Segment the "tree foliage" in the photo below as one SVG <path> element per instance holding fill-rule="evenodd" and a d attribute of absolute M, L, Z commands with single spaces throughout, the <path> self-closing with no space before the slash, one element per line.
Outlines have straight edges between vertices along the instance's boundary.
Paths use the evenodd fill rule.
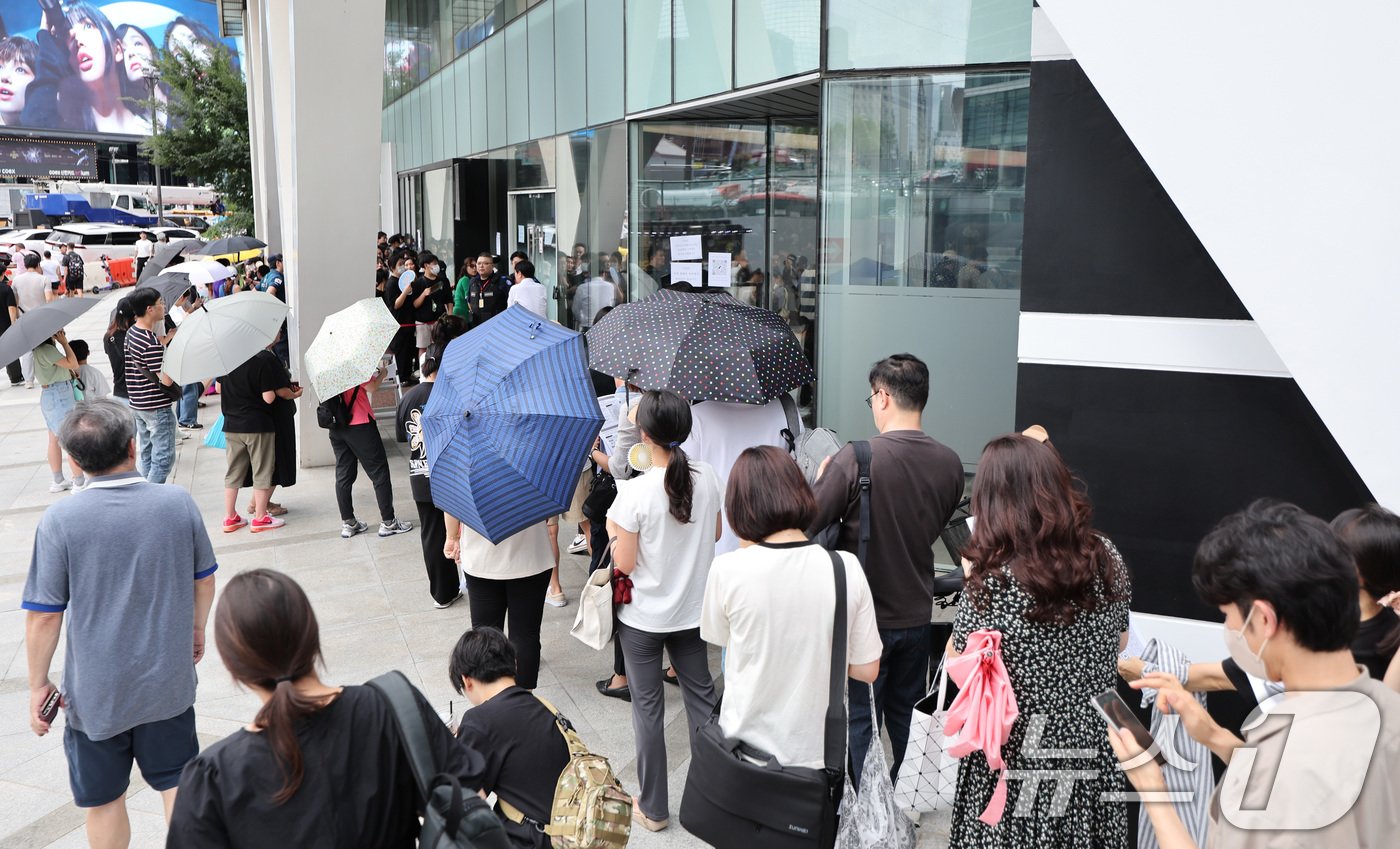
<path fill-rule="evenodd" d="M 246 86 L 229 50 L 214 50 L 209 58 L 178 49 L 166 52 L 156 63 L 169 102 L 158 104 L 161 111 L 169 115 L 168 128 L 142 143 L 146 153 L 164 169 L 213 186 L 228 208 L 228 216 L 218 229 L 229 232 L 252 231 L 253 194 Z"/>

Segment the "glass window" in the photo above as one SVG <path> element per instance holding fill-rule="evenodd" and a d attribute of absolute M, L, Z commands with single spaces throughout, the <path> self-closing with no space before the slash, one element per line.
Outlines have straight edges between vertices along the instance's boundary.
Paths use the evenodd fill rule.
<path fill-rule="evenodd" d="M 622 119 L 624 113 L 623 0 L 587 0 L 587 32 L 588 44 L 594 51 L 587 65 L 587 125 L 597 125 Z"/>
<path fill-rule="evenodd" d="M 422 174 L 423 212 L 423 247 L 438 256 L 450 267 L 454 257 L 453 231 L 454 227 L 452 184 L 453 169 L 448 167 L 426 171 Z"/>
<path fill-rule="evenodd" d="M 470 132 L 471 114 L 470 104 L 471 100 L 469 62 L 466 58 L 453 63 L 453 72 L 456 76 L 454 89 L 455 98 L 450 107 L 453 114 L 455 138 L 452 150 L 454 156 L 460 156 L 472 151 Z"/>
<path fill-rule="evenodd" d="M 978 64 L 1029 60 L 1032 3 L 1022 0 L 829 0 L 828 68 L 841 69 Z"/>
<path fill-rule="evenodd" d="M 478 109 L 478 119 L 487 123 L 488 147 L 495 148 L 504 146 L 508 140 L 507 125 L 511 104 L 507 99 L 507 53 L 505 36 L 499 35 L 486 41 L 483 48 L 486 56 L 487 109 Z M 525 105 L 521 100 L 516 106 Z"/>
<path fill-rule="evenodd" d="M 589 44 L 586 38 L 586 5 L 584 0 L 555 0 L 554 9 L 553 56 L 554 80 L 556 96 L 554 101 L 555 121 L 559 131 L 571 131 L 587 125 L 587 78 L 590 65 L 603 62 L 621 64 L 621 55 L 598 56 L 599 50 L 594 51 L 595 63 L 588 62 Z"/>
<path fill-rule="evenodd" d="M 821 0 L 740 0 L 735 7 L 735 44 L 736 86 L 743 87 L 813 70 L 819 66 Z"/>
<path fill-rule="evenodd" d="M 626 106 L 630 113 L 668 104 L 672 99 L 672 21 L 670 0 L 626 0 Z"/>
<path fill-rule="evenodd" d="M 555 57 L 553 5 L 532 9 L 527 15 L 528 39 L 529 138 L 542 138 L 555 134 Z M 526 69 L 516 64 L 512 70 L 518 75 Z"/>
<path fill-rule="evenodd" d="M 470 150 L 475 153 L 487 150 L 491 145 L 488 130 L 487 116 L 491 114 L 489 110 L 487 60 L 485 48 L 471 52 L 468 57 L 471 114 L 466 118 L 469 122 Z"/>
<path fill-rule="evenodd" d="M 529 84 L 529 71 L 530 63 L 526 21 L 520 20 L 506 28 L 504 35 L 504 71 L 506 78 L 506 100 L 500 109 L 493 108 L 493 116 L 506 123 L 509 142 L 518 142 L 530 138 L 530 101 L 534 93 Z M 552 99 L 550 105 L 552 114 Z"/>
<path fill-rule="evenodd" d="M 936 369 L 933 381 L 940 403 L 930 402 L 923 423 L 972 468 L 988 435 L 1010 430 L 1014 424 L 1017 337 L 1026 156 L 1028 73 L 1016 72 L 829 80 L 824 92 L 820 339 L 821 421 L 849 438 L 862 438 L 874 429 L 862 399 L 869 391 L 865 380 L 871 364 L 895 351 L 908 350 Z"/>
<path fill-rule="evenodd" d="M 732 0 L 674 0 L 674 22 L 675 99 L 682 101 L 717 93 L 732 88 L 732 63 L 733 41 Z"/>

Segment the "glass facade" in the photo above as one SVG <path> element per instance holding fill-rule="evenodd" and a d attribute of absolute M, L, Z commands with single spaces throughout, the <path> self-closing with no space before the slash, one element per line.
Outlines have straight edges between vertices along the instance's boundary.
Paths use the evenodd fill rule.
<path fill-rule="evenodd" d="M 821 0 L 740 0 L 735 3 L 734 16 L 736 85 L 742 87 L 815 70 L 818 66 L 820 55 L 820 28 Z"/>
<path fill-rule="evenodd" d="M 829 0 L 828 67 L 835 70 L 928 66 L 953 66 L 1030 61 L 1031 2 L 1027 0 Z"/>
<path fill-rule="evenodd" d="M 674 95 L 676 101 L 684 101 L 717 93 L 732 88 L 732 66 L 728 59 L 733 53 L 733 0 L 674 0 Z"/>

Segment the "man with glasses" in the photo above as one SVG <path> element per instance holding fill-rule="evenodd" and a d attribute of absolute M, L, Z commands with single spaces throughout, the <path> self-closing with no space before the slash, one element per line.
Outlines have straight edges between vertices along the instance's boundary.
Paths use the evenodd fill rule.
<path fill-rule="evenodd" d="M 138 449 L 137 470 L 150 483 L 165 483 L 173 465 L 176 442 L 176 417 L 172 407 L 172 400 L 160 387 L 173 385 L 172 379 L 162 371 L 165 346 L 173 334 L 166 334 L 165 324 L 166 308 L 160 293 L 153 288 L 137 288 L 128 298 L 135 319 L 125 338 L 126 361 L 125 378 L 130 405 L 135 416 Z"/>
<path fill-rule="evenodd" d="M 921 417 L 929 395 L 929 372 L 924 362 L 909 354 L 895 354 L 875 364 L 869 374 L 870 394 L 865 400 L 879 432 L 870 442 L 870 537 L 863 567 L 871 588 L 883 650 L 873 694 L 879 723 L 873 726 L 864 683 L 850 681 L 850 748 L 853 776 L 858 776 L 875 727 L 887 727 L 893 747 L 893 764 L 901 764 L 907 744 L 913 707 L 925 694 L 930 655 L 930 629 L 934 579 L 932 547 L 960 501 L 965 484 L 961 460 L 954 451 L 923 433 Z M 823 464 L 814 488 L 818 510 L 808 536 L 840 521 L 839 549 L 857 553 L 860 525 L 859 473 L 854 448 L 849 444 Z"/>
<path fill-rule="evenodd" d="M 471 313 L 471 321 L 473 328 L 507 309 L 510 284 L 505 278 L 495 273 L 495 258 L 491 253 L 483 252 L 478 257 L 475 265 L 477 274 L 471 279 L 468 291 L 468 306 Z"/>

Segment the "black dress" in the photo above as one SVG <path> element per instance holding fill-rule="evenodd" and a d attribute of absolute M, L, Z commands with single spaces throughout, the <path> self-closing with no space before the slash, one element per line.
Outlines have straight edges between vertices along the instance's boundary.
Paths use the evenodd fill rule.
<path fill-rule="evenodd" d="M 297 477 L 297 460 L 295 423 L 296 407 L 295 401 L 278 396 L 270 407 L 274 422 L 274 456 L 275 466 L 272 486 L 285 488 L 295 485 Z M 268 361 L 280 367 L 285 377 L 285 386 L 291 386 L 290 376 L 281 360 L 267 352 L 261 352 L 258 356 L 268 355 Z M 244 488 L 253 487 L 251 467 L 243 483 Z"/>
<path fill-rule="evenodd" d="M 169 828 L 166 847 L 249 847 L 297 847 L 301 849 L 409 849 L 416 846 L 422 801 L 390 709 L 378 691 L 366 686 L 349 686 L 337 699 L 305 720 L 296 731 L 304 760 L 305 776 L 297 792 L 281 806 L 271 801 L 282 785 L 282 773 L 264 734 L 240 730 L 206 749 L 184 767 Z M 414 690 L 440 770 L 457 777 L 465 788 L 480 788 L 485 762 L 479 753 L 455 739 L 420 693 Z"/>
<path fill-rule="evenodd" d="M 1101 800 L 1102 793 L 1124 793 L 1128 788 L 1106 736 L 1106 723 L 1090 704 L 1091 697 L 1114 687 L 1120 634 L 1128 629 L 1130 581 L 1116 549 L 1106 541 L 1111 556 L 1120 562 L 1119 601 L 1101 602 L 1093 613 L 1082 613 L 1069 625 L 1030 622 L 1025 616 L 1034 603 L 1008 566 L 986 581 L 981 607 L 965 596 L 954 623 L 953 648 L 964 651 L 969 633 L 985 628 L 1002 632 L 1002 654 L 1020 712 L 1003 752 L 1008 772 L 1006 811 L 996 828 L 977 820 L 990 800 L 997 780 L 980 750 L 961 758 L 949 843 L 960 849 L 1128 849 L 1126 803 Z M 1033 723 L 1039 730 L 1039 749 L 1024 746 Z M 1067 805 L 1056 806 L 1056 796 L 1072 781 Z M 1065 757 L 1065 749 L 1091 753 L 1091 757 Z M 1019 798 L 1035 786 L 1033 800 Z M 1095 594 L 1105 597 L 1101 586 Z"/>

